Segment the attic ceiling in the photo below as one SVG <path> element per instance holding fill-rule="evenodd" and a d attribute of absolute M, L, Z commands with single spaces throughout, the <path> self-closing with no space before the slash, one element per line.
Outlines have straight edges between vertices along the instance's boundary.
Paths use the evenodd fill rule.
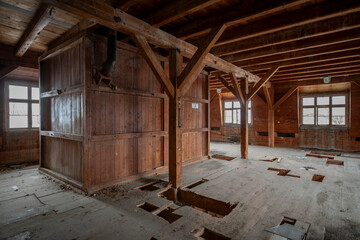
<path fill-rule="evenodd" d="M 320 79 L 325 76 L 348 76 L 360 74 L 360 2 L 353 0 L 340 1 L 332 0 L 290 0 L 286 1 L 268 0 L 237 1 L 231 0 L 180 0 L 176 1 L 154 0 L 110 0 L 106 1 L 96 1 L 120 9 L 133 16 L 140 19 L 196 46 L 215 24 L 222 23 L 228 26 L 210 52 L 219 57 L 260 77 L 264 76 L 268 70 L 275 66 L 281 67 L 271 78 L 270 82 L 301 81 Z M 15 47 L 16 46 L 37 12 L 41 4 L 41 0 L 0 0 L 0 44 Z M 56 8 L 56 14 L 40 32 L 38 36 L 27 50 L 31 52 L 43 52 L 53 43 L 83 19 L 75 14 Z M 215 76 L 211 75 L 210 85 L 212 89 L 224 86 Z M 129 41 L 124 34 L 121 39 Z M 223 77 L 228 80 L 228 75 Z"/>

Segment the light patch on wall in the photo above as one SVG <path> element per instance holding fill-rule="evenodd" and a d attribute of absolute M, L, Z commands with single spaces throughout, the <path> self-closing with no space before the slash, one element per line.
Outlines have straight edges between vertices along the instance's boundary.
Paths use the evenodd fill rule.
<path fill-rule="evenodd" d="M 197 103 L 192 103 L 192 108 L 194 109 L 198 109 L 199 108 L 199 104 Z"/>

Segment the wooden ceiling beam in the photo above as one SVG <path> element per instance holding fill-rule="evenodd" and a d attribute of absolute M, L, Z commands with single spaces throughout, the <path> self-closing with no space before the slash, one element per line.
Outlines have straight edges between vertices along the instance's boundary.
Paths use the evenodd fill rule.
<path fill-rule="evenodd" d="M 17 68 L 17 66 L 15 65 L 10 64 L 6 65 L 2 66 L 4 67 L 0 67 L 0 80 L 5 77 L 6 77 L 7 73 L 8 74 Z"/>
<path fill-rule="evenodd" d="M 40 53 L 31 51 L 27 51 L 22 57 L 19 57 L 14 54 L 15 52 L 15 47 L 6 45 L 0 44 L 0 53 L 1 51 L 0 58 L 0 64 L 18 66 L 26 67 L 31 68 L 38 68 L 38 58 L 40 55 Z"/>
<path fill-rule="evenodd" d="M 207 7 L 221 1 L 222 0 L 176 0 L 178 1 L 173 1 L 161 8 L 156 11 L 151 13 L 143 19 L 143 20 L 156 27 L 160 27 L 176 20 L 187 15 Z"/>
<path fill-rule="evenodd" d="M 358 29 L 353 29 L 336 33 L 325 35 L 319 37 L 302 39 L 297 41 L 269 46 L 269 47 L 255 49 L 230 55 L 222 56 L 222 60 L 223 59 L 230 62 L 238 61 L 242 61 L 255 58 L 264 57 L 280 54 L 311 49 L 328 46 L 328 45 L 345 43 L 351 41 L 360 40 L 360 28 L 356 28 Z"/>
<path fill-rule="evenodd" d="M 349 50 L 360 50 L 360 40 L 354 40 L 344 43 L 334 44 L 330 44 L 326 46 L 313 48 L 309 49 L 284 53 L 275 54 L 270 56 L 255 58 L 247 60 L 235 61 L 231 61 L 242 67 L 258 64 L 266 64 L 275 62 L 295 59 L 320 55 L 332 53 L 341 52 Z M 277 65 L 282 66 L 282 64 L 280 63 Z"/>
<path fill-rule="evenodd" d="M 251 100 L 252 97 L 256 95 L 256 94 L 270 79 L 278 70 L 280 68 L 277 66 L 272 68 L 271 68 L 255 85 L 251 90 L 248 96 L 247 97 L 248 100 Z"/>
<path fill-rule="evenodd" d="M 226 28 L 226 26 L 221 24 L 222 25 L 215 26 L 211 31 L 208 36 L 204 39 L 193 56 L 188 62 L 178 78 L 179 84 L 179 89 L 182 95 L 185 95 L 202 70 L 205 65 L 203 60 L 218 39 Z"/>
<path fill-rule="evenodd" d="M 269 68 L 280 65 L 283 67 L 290 66 L 294 66 L 298 65 L 318 63 L 325 62 L 331 60 L 338 60 L 345 59 L 351 57 L 359 57 L 360 55 L 360 51 L 358 50 L 345 50 L 347 51 L 343 51 L 334 53 L 325 54 L 314 56 L 308 57 L 310 56 L 294 59 L 286 59 L 284 60 L 282 59 L 278 61 L 269 63 L 254 64 L 246 68 L 250 71 L 252 71 L 258 69 Z"/>
<path fill-rule="evenodd" d="M 145 59 L 152 70 L 154 74 L 160 83 L 161 83 L 169 97 L 174 97 L 175 95 L 175 88 L 173 84 L 171 82 L 165 71 L 161 65 L 160 62 L 149 45 L 145 37 L 141 36 L 142 35 L 133 34 L 132 37 L 136 45 L 139 49 L 142 55 Z"/>
<path fill-rule="evenodd" d="M 287 88 L 296 87 L 306 86 L 317 85 L 329 85 L 323 83 L 323 79 L 319 79 L 321 78 L 317 79 L 313 79 L 305 81 L 301 81 L 281 82 L 278 83 L 276 82 L 273 83 L 275 87 L 278 85 L 284 87 L 289 87 Z M 331 83 L 328 84 L 331 84 L 342 83 L 351 82 L 355 82 L 360 83 L 360 75 L 353 75 L 349 76 L 340 76 L 332 77 L 331 79 Z"/>
<path fill-rule="evenodd" d="M 279 31 L 273 32 L 263 35 L 249 38 L 246 34 L 244 38 L 237 38 L 235 42 L 223 44 L 219 40 L 211 51 L 214 55 L 220 56 L 261 48 L 271 46 L 277 44 L 287 43 L 301 39 L 304 39 L 321 36 L 326 34 L 330 34 L 335 33 L 340 31 L 344 31 L 360 27 L 360 14 L 357 12 L 346 15 L 306 24 L 291 28 Z M 240 32 L 245 34 L 247 32 Z"/>
<path fill-rule="evenodd" d="M 337 0 L 330 0 L 326 1 L 323 1 L 317 4 L 313 4 L 293 11 L 289 11 L 252 22 L 240 25 L 236 27 L 230 28 L 225 32 L 219 40 L 219 44 L 224 44 L 244 39 L 258 36 L 299 26 L 319 21 L 357 12 L 360 10 L 360 2 L 356 0 L 339 1 Z"/>
<path fill-rule="evenodd" d="M 44 4 L 40 4 L 40 5 L 34 16 L 23 33 L 15 48 L 15 55 L 18 56 L 23 56 L 28 49 L 29 49 L 40 33 L 48 24 L 55 15 L 57 10 L 53 7 L 49 5 Z"/>
<path fill-rule="evenodd" d="M 271 0 L 269 1 L 243 1 L 239 4 L 213 13 L 209 16 L 206 16 L 196 20 L 191 21 L 187 24 L 181 26 L 171 31 L 172 34 L 182 39 L 186 39 L 206 33 L 212 26 L 219 24 L 225 24 L 229 26 L 240 23 L 245 23 L 253 19 L 258 18 L 262 16 L 276 13 L 285 9 L 292 8 L 311 1 L 305 0 L 298 0 L 296 1 L 292 0 L 283 1 Z"/>
<path fill-rule="evenodd" d="M 301 74 L 296 76 L 288 77 L 284 77 L 274 78 L 271 80 L 272 82 L 283 81 L 302 80 L 310 78 L 321 78 L 325 76 L 340 75 L 358 75 L 356 74 L 360 73 L 360 68 L 358 67 L 353 67 L 355 68 L 343 69 L 345 70 L 331 71 L 327 71 L 323 73 L 302 75 Z"/>
<path fill-rule="evenodd" d="M 149 43 L 165 48 L 172 48 L 179 49 L 182 55 L 190 59 L 195 54 L 197 47 L 174 36 L 158 28 L 156 28 L 147 23 L 128 14 L 121 10 L 112 7 L 101 1 L 97 0 L 71 1 L 73 0 L 42 0 L 46 3 L 87 19 L 93 20 L 99 24 L 126 34 L 138 34 L 144 36 Z M 232 64 L 225 61 L 220 58 L 208 53 L 205 58 L 205 65 L 227 73 L 234 72 L 239 77 L 247 77 L 252 82 L 257 82 L 259 78 L 256 76 Z"/>

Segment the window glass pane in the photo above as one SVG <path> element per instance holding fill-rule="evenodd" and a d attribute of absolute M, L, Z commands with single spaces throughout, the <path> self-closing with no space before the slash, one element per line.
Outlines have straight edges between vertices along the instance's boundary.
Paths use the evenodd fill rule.
<path fill-rule="evenodd" d="M 10 128 L 27 128 L 28 126 L 28 116 L 10 116 L 10 120 L 9 125 Z"/>
<path fill-rule="evenodd" d="M 28 104 L 26 103 L 22 103 L 10 102 L 9 105 L 9 115 L 12 116 L 27 116 L 28 114 Z"/>
<path fill-rule="evenodd" d="M 332 124 L 335 125 L 345 125 L 345 107 L 336 107 L 332 108 Z"/>
<path fill-rule="evenodd" d="M 28 92 L 27 87 L 21 86 L 9 85 L 9 98 L 12 99 L 28 99 Z"/>
<path fill-rule="evenodd" d="M 227 123 L 232 123 L 232 110 L 225 110 L 224 113 L 224 122 Z"/>
<path fill-rule="evenodd" d="M 317 97 L 317 105 L 329 105 L 329 99 L 331 98 L 327 97 Z"/>
<path fill-rule="evenodd" d="M 240 124 L 241 122 L 241 111 L 239 108 L 237 111 L 237 117 L 238 121 L 237 124 Z"/>
<path fill-rule="evenodd" d="M 313 124 L 315 123 L 314 118 L 315 120 L 314 115 L 314 108 L 304 108 L 303 111 L 303 124 Z"/>
<path fill-rule="evenodd" d="M 39 100 L 39 88 L 36 87 L 32 87 L 31 90 L 31 95 L 32 93 L 31 97 L 32 95 L 32 100 Z"/>
<path fill-rule="evenodd" d="M 234 103 L 234 108 L 240 108 L 240 103 L 241 102 L 237 101 L 232 102 Z"/>
<path fill-rule="evenodd" d="M 232 102 L 225 102 L 225 108 L 232 108 Z"/>
<path fill-rule="evenodd" d="M 234 109 L 233 112 L 233 119 L 232 123 L 235 124 L 240 124 L 240 109 Z"/>
<path fill-rule="evenodd" d="M 252 124 L 251 123 L 251 118 L 252 120 L 251 115 L 251 109 L 248 109 L 248 123 Z"/>
<path fill-rule="evenodd" d="M 251 108 L 251 101 L 249 101 L 248 104 L 248 108 Z"/>
<path fill-rule="evenodd" d="M 333 96 L 332 99 L 332 104 L 334 105 L 345 104 L 345 96 Z"/>
<path fill-rule="evenodd" d="M 329 125 L 329 108 L 318 108 L 318 125 Z"/>
<path fill-rule="evenodd" d="M 314 104 L 314 98 L 312 97 L 310 98 L 303 98 L 303 106 L 313 106 Z"/>
<path fill-rule="evenodd" d="M 39 127 L 40 123 L 39 109 L 39 105 L 38 103 L 34 103 L 33 105 L 32 103 L 32 127 L 36 128 Z"/>

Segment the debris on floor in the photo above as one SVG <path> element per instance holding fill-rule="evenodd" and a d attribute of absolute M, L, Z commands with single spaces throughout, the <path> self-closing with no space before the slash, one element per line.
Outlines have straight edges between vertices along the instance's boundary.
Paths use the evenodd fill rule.
<path fill-rule="evenodd" d="M 306 166 L 299 169 L 309 171 L 314 171 L 317 169 L 315 168 Z"/>
<path fill-rule="evenodd" d="M 235 159 L 235 157 L 231 157 L 222 155 L 213 155 L 212 158 L 221 159 L 219 160 L 233 161 L 231 160 Z"/>

